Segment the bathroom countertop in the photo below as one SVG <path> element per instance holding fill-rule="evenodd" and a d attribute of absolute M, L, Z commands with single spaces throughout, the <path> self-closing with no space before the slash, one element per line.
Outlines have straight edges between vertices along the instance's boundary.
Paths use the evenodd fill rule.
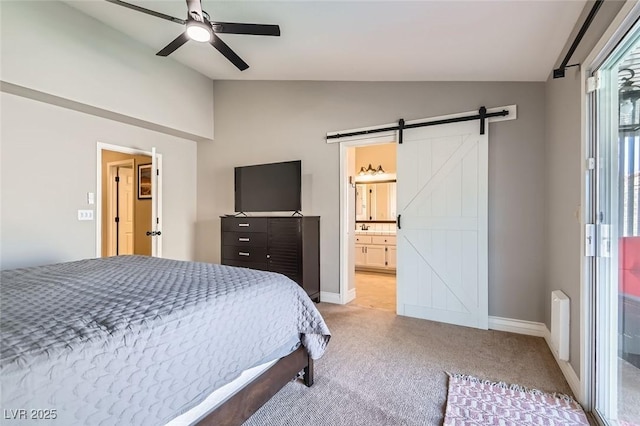
<path fill-rule="evenodd" d="M 396 235 L 396 231 L 390 231 L 370 230 L 364 230 L 356 229 L 355 234 L 358 235 Z"/>

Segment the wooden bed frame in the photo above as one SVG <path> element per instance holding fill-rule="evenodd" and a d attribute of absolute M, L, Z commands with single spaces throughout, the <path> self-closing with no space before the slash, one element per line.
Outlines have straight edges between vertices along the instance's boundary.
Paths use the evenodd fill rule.
<path fill-rule="evenodd" d="M 201 426 L 233 426 L 240 425 L 254 413 L 290 381 L 295 378 L 300 371 L 304 370 L 304 384 L 308 387 L 313 386 L 313 361 L 304 347 L 300 346 L 297 350 L 278 361 L 271 367 L 235 394 L 223 404 L 210 413 L 197 424 Z"/>

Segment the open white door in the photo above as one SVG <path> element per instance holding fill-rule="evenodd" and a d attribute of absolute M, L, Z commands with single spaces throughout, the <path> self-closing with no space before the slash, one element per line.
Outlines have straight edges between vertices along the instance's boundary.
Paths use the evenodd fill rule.
<path fill-rule="evenodd" d="M 135 184 L 134 180 L 133 161 L 131 161 L 131 166 L 127 167 L 118 167 L 118 174 L 119 179 L 117 192 L 118 200 L 118 209 L 117 216 L 120 220 L 117 224 L 118 236 L 118 249 L 117 253 L 120 255 L 130 255 L 134 254 L 134 213 L 135 209 L 134 204 L 134 192 Z"/>
<path fill-rule="evenodd" d="M 156 152 L 156 148 L 152 146 L 152 172 L 151 176 L 152 188 L 152 198 L 151 235 L 152 241 L 151 245 L 152 249 L 152 256 L 157 257 L 162 257 L 162 189 L 161 191 L 162 185 L 162 156 Z"/>
<path fill-rule="evenodd" d="M 488 329 L 488 226 L 487 222 L 488 182 L 488 125 L 484 135 L 479 135 L 479 122 L 471 121 L 404 130 L 403 144 L 398 144 L 397 157 L 398 246 L 397 267 L 398 314 L 484 329 Z"/>

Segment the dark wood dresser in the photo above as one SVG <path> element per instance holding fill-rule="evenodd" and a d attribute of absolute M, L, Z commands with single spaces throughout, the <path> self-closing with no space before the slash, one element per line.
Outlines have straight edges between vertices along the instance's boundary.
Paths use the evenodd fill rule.
<path fill-rule="evenodd" d="M 315 302 L 319 302 L 320 294 L 319 230 L 320 220 L 319 216 L 283 217 L 268 216 L 256 217 L 234 217 L 222 216 L 221 221 L 221 264 L 226 265 L 244 267 L 281 273 L 299 284 Z"/>

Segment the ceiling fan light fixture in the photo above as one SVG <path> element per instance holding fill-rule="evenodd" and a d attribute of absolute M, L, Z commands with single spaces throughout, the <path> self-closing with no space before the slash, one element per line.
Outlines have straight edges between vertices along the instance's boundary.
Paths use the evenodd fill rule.
<path fill-rule="evenodd" d="M 212 30 L 204 23 L 192 20 L 192 21 L 187 22 L 187 27 L 186 31 L 189 38 L 195 41 L 202 42 L 210 42 L 212 38 Z"/>

